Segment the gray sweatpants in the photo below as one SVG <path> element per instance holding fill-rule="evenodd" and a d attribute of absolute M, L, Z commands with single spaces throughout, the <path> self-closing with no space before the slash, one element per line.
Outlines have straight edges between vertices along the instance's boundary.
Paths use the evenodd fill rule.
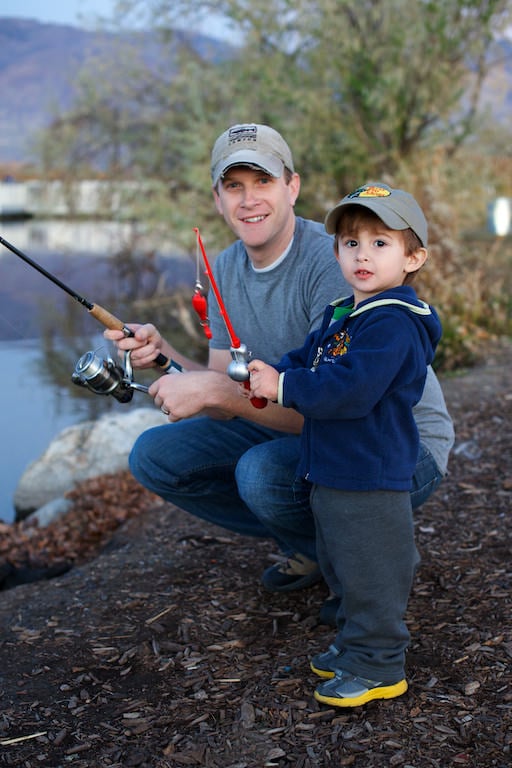
<path fill-rule="evenodd" d="M 381 491 L 367 492 L 345 491 L 314 485 L 311 494 L 311 505 L 315 519 L 318 562 L 326 582 L 334 594 L 340 598 L 341 604 L 337 616 L 338 631 L 334 643 L 343 653 L 339 658 L 339 667 L 357 676 L 389 684 L 402 680 L 405 676 L 405 651 L 409 641 L 409 634 L 404 619 L 415 570 L 420 559 L 415 545 L 410 496 L 408 492 Z"/>

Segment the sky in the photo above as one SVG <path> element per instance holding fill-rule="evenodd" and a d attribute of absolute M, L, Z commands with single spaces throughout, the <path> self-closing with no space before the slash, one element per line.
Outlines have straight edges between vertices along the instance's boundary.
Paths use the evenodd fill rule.
<path fill-rule="evenodd" d="M 108 18 L 111 13 L 115 0 L 0 0 L 0 15 L 21 18 L 29 18 L 45 23 L 57 23 L 89 28 L 94 28 L 100 18 Z M 198 26 L 199 30 L 217 37 L 224 37 L 233 39 L 233 33 L 227 30 L 225 25 L 219 17 L 210 16 L 208 20 Z"/>
<path fill-rule="evenodd" d="M 113 4 L 107 0 L 21 0 L 3 0 L 0 4 L 0 15 L 5 16 L 34 19 L 43 22 L 67 24 L 75 26 L 93 26 L 98 16 L 107 16 Z"/>

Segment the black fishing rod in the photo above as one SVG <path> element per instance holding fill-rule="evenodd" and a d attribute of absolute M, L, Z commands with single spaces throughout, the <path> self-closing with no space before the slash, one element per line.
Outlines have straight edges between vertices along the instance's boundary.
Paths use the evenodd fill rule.
<path fill-rule="evenodd" d="M 0 243 L 39 272 L 81 304 L 88 310 L 90 314 L 107 328 L 113 330 L 121 330 L 126 337 L 134 337 L 134 332 L 126 326 L 123 322 L 100 305 L 92 303 L 82 296 L 78 294 L 54 275 L 45 269 L 9 242 L 0 236 Z M 167 358 L 160 352 L 155 359 L 155 363 L 165 371 L 169 370 L 173 366 L 178 365 Z"/>

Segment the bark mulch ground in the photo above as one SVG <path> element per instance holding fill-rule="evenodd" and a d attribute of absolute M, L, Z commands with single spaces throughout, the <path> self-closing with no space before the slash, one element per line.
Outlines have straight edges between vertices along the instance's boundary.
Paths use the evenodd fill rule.
<path fill-rule="evenodd" d="M 22 524 L 2 527 L 0 617 L 0 766 L 60 768 L 179 768 L 196 765 L 211 768 L 315 767 L 502 768 L 512 765 L 512 584 L 510 510 L 512 475 L 510 416 L 512 405 L 512 355 L 509 347 L 481 368 L 442 381 L 458 435 L 447 480 L 417 515 L 417 538 L 422 560 L 407 614 L 412 640 L 408 656 L 409 691 L 400 698 L 346 711 L 318 705 L 312 695 L 317 680 L 307 666 L 310 656 L 328 647 L 334 632 L 318 622 L 318 610 L 327 592 L 323 585 L 289 596 L 266 594 L 258 579 L 276 552 L 270 542 L 242 538 L 200 522 L 146 493 L 126 474 L 87 483 L 73 493 L 75 507 L 65 520 L 41 531 Z M 34 575 L 36 568 L 39 581 L 7 589 Z M 51 565 L 60 576 L 41 580 Z"/>

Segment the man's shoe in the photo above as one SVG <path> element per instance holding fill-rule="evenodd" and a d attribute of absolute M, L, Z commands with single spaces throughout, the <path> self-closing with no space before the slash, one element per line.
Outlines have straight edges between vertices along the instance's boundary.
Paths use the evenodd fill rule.
<path fill-rule="evenodd" d="M 343 652 L 334 645 L 331 645 L 327 651 L 316 655 L 310 660 L 310 668 L 315 674 L 322 678 L 331 679 L 335 676 L 337 669 L 337 665 Z"/>
<path fill-rule="evenodd" d="M 356 707 L 377 699 L 388 699 L 400 696 L 409 688 L 405 679 L 393 684 L 387 684 L 354 676 L 344 670 L 339 670 L 334 677 L 320 684 L 315 691 L 314 695 L 316 700 L 322 703 L 337 707 Z"/>
<path fill-rule="evenodd" d="M 262 577 L 263 586 L 270 592 L 284 592 L 303 589 L 315 584 L 322 579 L 322 575 L 317 563 L 307 558 L 299 553 L 295 553 L 282 562 L 274 565 L 265 570 Z"/>
<path fill-rule="evenodd" d="M 319 617 L 320 623 L 335 628 L 337 627 L 337 623 L 336 618 L 338 609 L 340 605 L 340 599 L 335 596 L 329 596 L 324 602 L 320 610 Z"/>

